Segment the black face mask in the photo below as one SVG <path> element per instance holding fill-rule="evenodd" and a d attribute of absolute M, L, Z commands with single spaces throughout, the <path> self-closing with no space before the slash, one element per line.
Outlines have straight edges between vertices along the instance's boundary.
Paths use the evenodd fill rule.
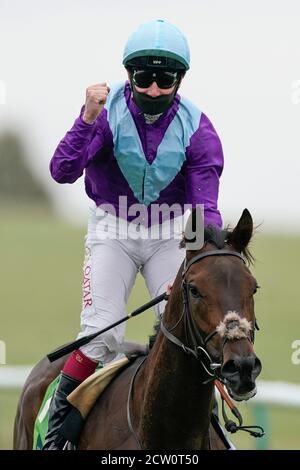
<path fill-rule="evenodd" d="M 136 104 L 139 108 L 144 114 L 155 115 L 165 112 L 172 104 L 176 94 L 178 87 L 177 85 L 174 90 L 171 94 L 165 95 L 161 95 L 154 98 L 144 93 L 137 92 L 134 85 L 131 82 L 131 86 L 133 93 L 133 99 Z"/>

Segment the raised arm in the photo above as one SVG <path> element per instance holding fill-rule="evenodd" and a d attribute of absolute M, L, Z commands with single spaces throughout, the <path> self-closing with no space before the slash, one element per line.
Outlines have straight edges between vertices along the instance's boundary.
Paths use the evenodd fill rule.
<path fill-rule="evenodd" d="M 105 82 L 87 88 L 86 93 L 86 102 L 74 124 L 59 144 L 50 162 L 50 171 L 53 178 L 60 183 L 73 183 L 80 177 L 94 155 L 102 148 L 105 138 L 105 130 L 103 122 L 106 122 L 103 109 L 109 90 Z"/>

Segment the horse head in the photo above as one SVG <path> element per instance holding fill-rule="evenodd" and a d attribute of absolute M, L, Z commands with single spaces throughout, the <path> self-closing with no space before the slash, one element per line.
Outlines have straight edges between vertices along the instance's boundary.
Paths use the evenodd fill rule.
<path fill-rule="evenodd" d="M 217 378 L 224 382 L 231 397 L 238 401 L 250 399 L 256 392 L 255 380 L 261 371 L 261 363 L 254 351 L 254 331 L 257 326 L 254 309 L 254 295 L 258 288 L 257 282 L 247 266 L 252 258 L 248 248 L 253 231 L 253 222 L 249 211 L 245 209 L 236 227 L 232 230 L 221 230 L 210 226 L 205 229 L 204 244 L 199 251 L 186 251 L 186 259 L 181 276 L 181 287 L 183 295 L 183 305 L 181 341 L 184 337 L 181 345 L 186 352 L 191 353 L 200 361 L 206 372 L 207 381 Z M 175 337 L 163 326 L 163 332 L 173 343 Z"/>

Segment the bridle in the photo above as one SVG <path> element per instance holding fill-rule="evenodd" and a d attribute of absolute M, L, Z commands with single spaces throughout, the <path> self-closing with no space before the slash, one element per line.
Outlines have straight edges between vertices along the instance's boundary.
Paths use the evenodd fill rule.
<path fill-rule="evenodd" d="M 207 349 L 207 344 L 217 333 L 216 329 L 204 337 L 196 326 L 195 321 L 191 312 L 189 296 L 189 285 L 186 280 L 186 274 L 193 265 L 205 258 L 212 256 L 233 256 L 239 258 L 245 263 L 245 260 L 239 252 L 220 249 L 201 253 L 195 256 L 188 261 L 185 259 L 183 266 L 182 277 L 183 312 L 179 319 L 173 327 L 167 329 L 163 322 L 163 318 L 161 318 L 160 325 L 160 329 L 167 339 L 180 348 L 187 354 L 192 355 L 195 359 L 199 361 L 209 378 L 201 383 L 205 384 L 215 380 L 222 399 L 222 411 L 226 429 L 231 432 L 235 432 L 238 430 L 244 430 L 257 437 L 261 437 L 264 433 L 262 428 L 258 426 L 242 426 L 242 416 L 233 404 L 227 394 L 222 389 L 222 381 L 221 370 L 223 359 L 221 357 L 221 363 L 214 363 Z M 130 404 L 135 378 L 147 358 L 146 355 L 139 364 L 132 377 L 129 389 L 127 404 L 127 419 L 129 428 L 141 450 L 142 446 L 138 436 L 134 429 L 131 417 Z M 182 322 L 184 322 L 186 340 L 190 347 L 185 344 L 171 332 Z M 224 406 L 224 399 L 225 399 L 233 414 L 239 421 L 239 425 L 228 419 Z M 248 339 L 252 344 L 254 341 L 254 330 L 251 330 Z M 223 355 L 223 351 L 227 338 L 224 338 L 221 350 Z M 251 431 L 251 428 L 259 428 L 261 432 Z M 258 327 L 255 320 L 255 326 L 258 330 Z"/>
<path fill-rule="evenodd" d="M 185 353 L 194 356 L 201 364 L 209 378 L 203 382 L 204 384 L 217 379 L 221 379 L 220 372 L 222 363 L 217 363 L 213 361 L 207 349 L 207 344 L 217 333 L 216 329 L 204 337 L 196 325 L 191 311 L 190 302 L 189 285 L 186 280 L 186 275 L 191 267 L 195 264 L 208 257 L 215 256 L 233 256 L 239 258 L 245 263 L 243 256 L 239 252 L 220 249 L 201 253 L 195 256 L 188 261 L 185 259 L 183 267 L 182 278 L 183 312 L 176 324 L 172 328 L 167 328 L 164 323 L 162 318 L 160 326 L 162 332 L 169 341 L 183 349 Z M 171 332 L 182 322 L 184 322 L 186 341 L 189 345 L 185 344 Z M 250 333 L 249 341 L 254 343 L 254 333 L 252 329 Z M 228 339 L 224 338 L 222 346 L 222 356 L 225 344 Z"/>

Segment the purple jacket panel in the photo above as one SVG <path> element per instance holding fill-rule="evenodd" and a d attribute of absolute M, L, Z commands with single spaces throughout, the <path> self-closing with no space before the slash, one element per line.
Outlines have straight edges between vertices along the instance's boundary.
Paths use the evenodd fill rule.
<path fill-rule="evenodd" d="M 93 125 L 85 123 L 82 119 L 83 107 L 73 126 L 59 144 L 50 163 L 51 176 L 59 183 L 73 183 L 85 172 L 85 185 L 88 196 L 95 201 L 96 205 L 108 203 L 114 205 L 118 214 L 119 195 L 127 196 L 129 206 L 138 202 L 121 171 L 113 152 L 113 137 L 107 119 L 107 112 L 104 108 Z M 194 133 L 186 150 L 186 160 L 179 172 L 170 184 L 160 192 L 159 198 L 154 203 L 161 204 L 165 203 L 171 205 L 175 203 L 182 205 L 189 204 L 194 206 L 198 203 L 204 204 L 205 210 L 205 224 L 214 224 L 220 227 L 222 223 L 221 217 L 217 207 L 219 180 L 223 166 L 223 154 L 220 139 L 208 118 L 202 112 L 198 130 Z M 124 88 L 125 98 L 130 112 L 135 122 L 147 161 L 150 165 L 155 158 L 158 146 L 161 142 L 168 126 L 176 114 L 181 98 L 177 95 L 172 106 L 154 124 L 146 124 L 143 116 L 132 99 L 127 82 Z M 151 204 L 146 208 L 150 217 Z M 127 217 L 130 221 L 136 217 Z"/>

